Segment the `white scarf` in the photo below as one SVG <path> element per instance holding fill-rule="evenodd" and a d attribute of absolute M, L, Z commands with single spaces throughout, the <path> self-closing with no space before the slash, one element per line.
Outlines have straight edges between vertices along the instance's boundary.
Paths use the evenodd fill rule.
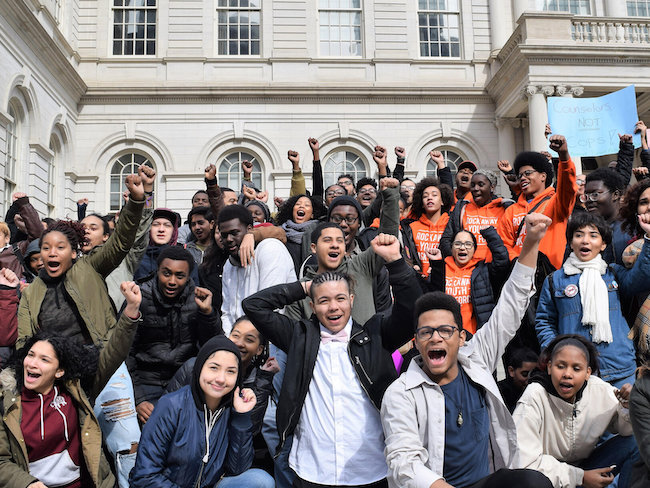
<path fill-rule="evenodd" d="M 579 281 L 579 287 L 582 310 L 582 324 L 587 327 L 592 326 L 592 342 L 599 343 L 603 342 L 611 343 L 613 339 L 609 317 L 609 300 L 607 286 L 602 276 L 606 273 L 607 264 L 599 253 L 593 260 L 584 262 L 579 260 L 573 251 L 563 265 L 564 272 L 568 275 L 581 274 Z"/>

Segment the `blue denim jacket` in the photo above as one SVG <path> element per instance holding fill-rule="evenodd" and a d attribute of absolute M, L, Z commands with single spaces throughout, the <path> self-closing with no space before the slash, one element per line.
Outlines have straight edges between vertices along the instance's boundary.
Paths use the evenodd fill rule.
<path fill-rule="evenodd" d="M 631 270 L 617 264 L 610 264 L 606 272 L 602 277 L 607 285 L 609 296 L 609 317 L 613 339 L 613 343 L 600 343 L 595 345 L 599 353 L 600 375 L 604 380 L 610 382 L 632 375 L 636 368 L 634 346 L 628 335 L 630 328 L 622 313 L 620 295 L 629 295 L 650 291 L 650 246 L 646 238 L 641 252 Z M 546 347 L 555 336 L 563 334 L 580 334 L 591 340 L 591 329 L 581 324 L 582 308 L 579 290 L 574 296 L 567 296 L 567 286 L 574 285 L 578 291 L 580 274 L 569 276 L 561 268 L 546 279 L 541 292 L 536 315 L 536 333 L 542 348 Z M 549 282 L 550 278 L 553 282 L 552 290 Z"/>

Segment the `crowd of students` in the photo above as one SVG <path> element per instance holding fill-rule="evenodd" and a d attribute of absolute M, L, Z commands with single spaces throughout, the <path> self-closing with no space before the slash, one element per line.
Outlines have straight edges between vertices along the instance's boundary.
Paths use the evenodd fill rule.
<path fill-rule="evenodd" d="M 253 186 L 251 162 L 243 161 L 240 191 L 219 186 L 214 164 L 205 169 L 205 188 L 198 188 L 186 219 L 169 208 L 153 208 L 155 171 L 144 165 L 126 179 L 125 203 L 118 215 L 87 213 L 88 199 L 78 200 L 78 221 L 41 219 L 25 194 L 17 193 L 0 231 L 0 406 L 0 485 L 11 488 L 78 487 L 386 487 L 437 488 L 650 486 L 650 243 L 650 164 L 645 125 L 640 121 L 642 167 L 633 168 L 632 136 L 622 135 L 617 160 L 585 176 L 577 175 L 565 138 L 546 129 L 551 153 L 525 152 L 497 165 L 510 194 L 497 196 L 500 175 L 463 160 L 454 177 L 441 152 L 430 151 L 438 175 L 415 181 L 404 177 L 405 148 L 395 147 L 396 162 L 391 171 L 386 148 L 376 146 L 377 180 L 344 175 L 325 188 L 317 139 L 310 138 L 313 188 L 307 190 L 298 151 L 287 152 L 293 171 L 290 198 L 268 201 L 268 193 Z M 506 379 L 495 381 L 502 363 Z"/>

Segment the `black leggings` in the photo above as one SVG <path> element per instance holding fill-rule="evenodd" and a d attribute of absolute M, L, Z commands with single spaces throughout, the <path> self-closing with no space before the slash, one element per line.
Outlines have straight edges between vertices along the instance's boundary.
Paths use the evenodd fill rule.
<path fill-rule="evenodd" d="M 513 470 L 507 469 L 500 469 L 492 474 L 465 488 L 495 488 L 512 487 L 541 488 L 554 488 L 548 477 L 537 471 L 528 469 L 517 469 Z"/>

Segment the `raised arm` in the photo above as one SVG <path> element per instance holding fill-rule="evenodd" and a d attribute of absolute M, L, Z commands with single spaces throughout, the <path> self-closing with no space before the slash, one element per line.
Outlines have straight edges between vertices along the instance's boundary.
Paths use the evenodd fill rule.
<path fill-rule="evenodd" d="M 422 292 L 414 270 L 408 266 L 401 255 L 399 242 L 396 236 L 385 234 L 380 234 L 371 241 L 371 245 L 376 255 L 382 258 L 385 262 L 388 270 L 390 283 L 394 297 L 394 301 L 391 314 L 383 317 L 381 324 L 383 344 L 385 349 L 393 351 L 412 339 L 414 332 L 414 321 L 413 312 L 416 300 L 421 296 Z"/>
<path fill-rule="evenodd" d="M 128 355 L 141 315 L 139 310 L 142 298 L 139 286 L 133 282 L 123 282 L 119 288 L 125 299 L 126 305 L 110 335 L 100 352 L 97 370 L 89 397 L 93 400 L 102 390 L 113 374 Z"/>
<path fill-rule="evenodd" d="M 492 371 L 496 368 L 507 344 L 514 336 L 518 329 L 531 297 L 535 291 L 534 280 L 539 244 L 552 220 L 545 215 L 532 213 L 526 216 L 526 222 L 528 233 L 518 261 L 515 265 L 511 274 L 504 286 L 498 302 L 486 324 L 475 334 L 472 340 L 475 349 L 483 360 L 487 368 Z"/>
<path fill-rule="evenodd" d="M 406 158 L 405 147 L 398 146 L 393 149 L 397 158 L 395 167 L 393 171 L 392 176 L 397 179 L 400 183 L 404 180 L 405 168 L 405 156 Z"/>
<path fill-rule="evenodd" d="M 324 187 L 322 167 L 320 159 L 319 148 L 319 143 L 317 139 L 313 138 L 309 138 L 308 141 L 310 147 L 312 151 L 313 165 L 312 173 L 313 191 L 313 196 L 323 199 L 324 195 Z"/>
<path fill-rule="evenodd" d="M 633 135 L 629 134 L 619 134 L 620 143 L 619 144 L 619 151 L 617 155 L 617 163 L 615 169 L 614 167 L 615 172 L 619 174 L 625 183 L 625 186 L 629 185 L 631 179 L 634 155 Z"/>
<path fill-rule="evenodd" d="M 293 283 L 280 284 L 260 291 L 244 299 L 242 305 L 244 313 L 248 316 L 255 327 L 271 342 L 284 351 L 288 350 L 293 334 L 293 328 L 297 326 L 298 322 L 287 317 L 276 311 L 296 301 L 301 300 L 307 296 L 303 284 L 298 281 Z"/>
<path fill-rule="evenodd" d="M 218 185 L 216 175 L 216 165 L 212 164 L 206 167 L 204 173 L 205 177 L 206 189 L 210 206 L 215 222 L 217 221 L 220 212 L 224 206 L 223 195 L 219 186 Z"/>
<path fill-rule="evenodd" d="M 453 189 L 454 187 L 453 177 L 450 169 L 447 165 L 445 161 L 444 156 L 440 151 L 430 151 L 429 154 L 430 157 L 437 167 L 437 175 L 438 179 L 441 184 L 445 184 L 449 186 Z"/>
<path fill-rule="evenodd" d="M 16 200 L 14 204 L 16 206 L 17 212 L 23 220 L 28 238 L 27 241 L 23 241 L 23 245 L 21 251 L 24 251 L 29 243 L 34 240 L 40 238 L 43 231 L 43 227 L 41 221 L 37 212 L 30 203 L 28 197 L 24 196 Z"/>
<path fill-rule="evenodd" d="M 306 194 L 306 188 L 305 179 L 300 166 L 300 158 L 299 153 L 293 150 L 288 150 L 288 158 L 292 165 L 292 175 L 290 191 L 290 197 L 295 195 Z"/>
<path fill-rule="evenodd" d="M 575 203 L 577 194 L 576 169 L 574 164 L 570 157 L 567 142 L 565 137 L 561 135 L 554 135 L 549 138 L 550 145 L 550 149 L 558 153 L 559 157 L 557 180 L 556 199 L 553 208 L 554 209 L 552 217 L 554 221 L 568 220 L 573 210 Z"/>
<path fill-rule="evenodd" d="M 120 264 L 133 246 L 145 203 L 144 189 L 140 176 L 136 175 L 127 175 L 126 180 L 126 185 L 129 192 L 129 199 L 122 211 L 115 230 L 105 244 L 100 247 L 96 252 L 92 253 L 86 258 L 88 263 L 100 274 L 105 278 Z"/>

